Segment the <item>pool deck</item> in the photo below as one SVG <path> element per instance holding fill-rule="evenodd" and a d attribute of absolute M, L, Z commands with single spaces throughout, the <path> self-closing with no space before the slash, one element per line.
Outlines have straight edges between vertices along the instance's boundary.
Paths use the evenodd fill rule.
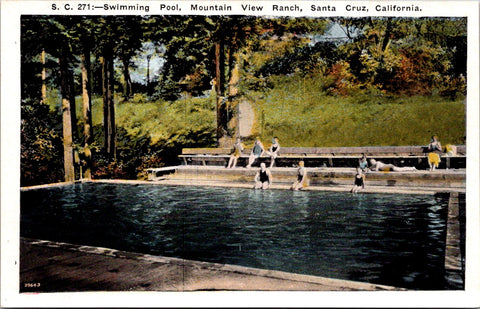
<path fill-rule="evenodd" d="M 20 238 L 20 287 L 22 293 L 62 292 L 111 291 L 175 291 L 179 292 L 194 291 L 399 291 L 404 289 L 381 285 L 282 272 L 231 265 L 211 263 L 119 251 L 111 249 L 76 245 L 40 240 Z"/>
<path fill-rule="evenodd" d="M 370 172 L 366 174 L 366 180 L 365 193 L 398 193 L 431 194 L 438 192 L 465 192 L 466 178 L 466 169 L 443 169 L 434 171 L 421 170 L 405 172 Z M 178 185 L 197 185 L 252 188 L 253 180 L 258 168 L 237 168 L 231 169 L 215 166 L 177 166 L 172 168 L 174 172 L 160 175 L 149 180 L 158 183 Z M 309 185 L 305 190 L 312 190 L 346 192 L 351 190 L 355 173 L 355 168 L 338 168 L 318 167 L 316 168 L 307 168 L 308 181 Z M 271 169 L 273 180 L 271 188 L 276 189 L 289 189 L 296 178 L 297 168 L 271 168 Z"/>
<path fill-rule="evenodd" d="M 440 192 L 451 192 L 466 193 L 466 169 L 451 169 L 431 171 L 420 170 L 411 172 L 369 172 L 366 176 L 366 187 L 359 193 L 429 194 L 434 194 Z M 123 183 L 132 184 L 205 186 L 244 188 L 252 188 L 254 175 L 258 169 L 254 167 L 250 169 L 242 168 L 227 169 L 223 167 L 213 166 L 174 166 L 167 168 L 174 172 L 162 175 L 149 180 L 123 180 L 119 179 L 109 180 L 89 180 L 83 179 L 76 182 Z M 309 191 L 320 191 L 349 192 L 353 186 L 354 168 L 307 168 L 309 180 L 309 186 L 303 189 Z M 296 168 L 275 168 L 271 169 L 273 177 L 272 189 L 289 189 L 296 177 Z M 58 183 L 28 187 L 21 187 L 22 191 L 39 188 L 69 185 L 72 183 Z"/>

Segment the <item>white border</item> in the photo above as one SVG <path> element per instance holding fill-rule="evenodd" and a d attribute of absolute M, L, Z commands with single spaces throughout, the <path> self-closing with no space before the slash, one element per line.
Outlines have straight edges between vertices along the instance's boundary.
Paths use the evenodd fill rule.
<path fill-rule="evenodd" d="M 76 307 L 101 306 L 116 307 L 170 307 L 227 306 L 242 307 L 246 306 L 291 307 L 377 307 L 381 306 L 396 307 L 480 307 L 479 261 L 480 233 L 479 183 L 479 85 L 479 3 L 475 1 L 272 1 L 94 1 L 40 1 L 2 0 L 1 5 L 1 169 L 1 273 L 0 306 L 45 307 L 71 306 Z M 118 292 L 19 294 L 18 239 L 19 232 L 20 138 L 19 130 L 20 112 L 20 34 L 19 23 L 21 14 L 65 14 L 70 13 L 80 15 L 164 15 L 182 14 L 211 15 L 215 12 L 192 12 L 189 8 L 189 3 L 209 4 L 207 5 L 228 3 L 236 7 L 234 12 L 224 12 L 224 14 L 259 15 L 283 15 L 271 10 L 273 4 L 297 4 L 303 8 L 303 12 L 290 12 L 289 16 L 314 16 L 318 17 L 339 16 L 363 17 L 368 16 L 409 16 L 413 17 L 468 16 L 467 152 L 467 226 L 466 291 L 418 292 L 196 292 Z M 52 11 L 51 7 L 54 3 L 60 6 L 67 4 L 74 7 L 80 3 L 96 5 L 100 3 L 138 4 L 151 6 L 149 12 L 85 11 Z M 377 13 L 373 8 L 378 4 L 417 5 L 422 8 L 422 12 L 406 13 L 399 12 Z M 305 9 L 312 5 L 332 5 L 338 9 L 334 12 L 314 13 Z M 258 12 L 241 12 L 240 4 L 263 6 L 269 10 Z M 179 4 L 183 10 L 177 12 L 159 11 L 160 4 Z M 358 6 L 368 6 L 369 12 L 349 12 L 344 9 L 347 4 Z"/>

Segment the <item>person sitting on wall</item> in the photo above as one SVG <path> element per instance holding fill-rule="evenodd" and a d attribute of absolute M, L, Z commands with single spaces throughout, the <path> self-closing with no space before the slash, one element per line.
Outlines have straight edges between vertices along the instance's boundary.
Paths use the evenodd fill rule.
<path fill-rule="evenodd" d="M 434 152 L 441 153 L 443 152 L 441 144 L 439 141 L 438 137 L 435 135 L 434 134 L 431 138 L 430 144 L 428 146 L 428 152 Z"/>
<path fill-rule="evenodd" d="M 441 144 L 439 141 L 438 137 L 435 135 L 433 135 L 427 149 L 429 153 L 428 154 L 428 163 L 431 171 L 436 170 L 434 169 L 438 168 L 439 164 L 441 161 L 440 155 L 443 151 Z"/>
<path fill-rule="evenodd" d="M 445 151 L 448 157 L 449 156 L 456 156 L 457 154 L 457 147 L 455 145 L 447 144 L 445 147 Z"/>
<path fill-rule="evenodd" d="M 392 171 L 396 172 L 411 171 L 417 171 L 416 167 L 398 167 L 392 164 L 386 164 L 380 161 L 376 161 L 374 158 L 370 159 L 370 163 L 371 165 L 370 170 L 375 171 Z"/>
<path fill-rule="evenodd" d="M 236 166 L 238 158 L 241 156 L 243 149 L 244 151 L 244 146 L 241 142 L 241 141 L 240 137 L 237 137 L 236 141 L 232 150 L 227 167 L 228 168 L 233 168 Z"/>
<path fill-rule="evenodd" d="M 261 157 L 265 151 L 264 148 L 264 147 L 259 138 L 257 137 L 255 141 L 254 145 L 252 149 L 249 157 L 249 161 L 247 167 L 248 168 L 250 168 L 256 159 L 257 158 Z"/>
<path fill-rule="evenodd" d="M 307 187 L 307 172 L 304 166 L 304 161 L 300 161 L 298 165 L 299 165 L 297 172 L 297 179 L 294 183 L 291 188 L 291 190 L 301 190 Z"/>
<path fill-rule="evenodd" d="M 266 168 L 266 164 L 262 162 L 260 165 L 260 169 L 257 172 L 255 176 L 255 182 L 254 189 L 265 189 L 263 190 L 270 188 L 272 181 L 272 176 L 270 170 Z"/>
<path fill-rule="evenodd" d="M 271 159 L 270 168 L 272 168 L 278 155 L 279 149 L 280 151 L 280 146 L 278 142 L 278 138 L 276 137 L 274 137 L 272 141 L 272 144 L 266 154 L 270 156 Z"/>
<path fill-rule="evenodd" d="M 361 159 L 359 159 L 359 167 L 363 173 L 366 173 L 368 170 L 368 164 L 366 155 L 363 152 L 362 155 Z"/>

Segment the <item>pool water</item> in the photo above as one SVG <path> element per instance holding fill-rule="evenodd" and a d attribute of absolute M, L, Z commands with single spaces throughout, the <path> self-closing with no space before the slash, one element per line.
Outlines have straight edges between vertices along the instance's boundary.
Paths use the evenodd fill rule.
<path fill-rule="evenodd" d="M 421 290 L 454 289 L 445 279 L 444 260 L 447 199 L 430 195 L 359 194 L 308 191 L 266 190 L 202 187 L 85 183 L 64 187 L 25 191 L 21 193 L 21 236 L 93 246 L 98 246 L 142 253 L 245 266 L 374 283 Z"/>

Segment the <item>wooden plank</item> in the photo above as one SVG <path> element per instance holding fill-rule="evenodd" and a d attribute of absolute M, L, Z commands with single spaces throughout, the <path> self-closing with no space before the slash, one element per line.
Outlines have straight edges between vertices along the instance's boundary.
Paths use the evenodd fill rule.
<path fill-rule="evenodd" d="M 349 154 L 361 155 L 362 153 L 374 155 L 384 154 L 399 155 L 406 155 L 415 154 L 417 155 L 425 153 L 425 146 L 366 146 L 364 147 L 282 147 L 280 150 L 280 154 L 332 154 L 334 155 Z M 185 148 L 181 150 L 183 155 L 227 155 L 231 153 L 231 148 Z M 460 156 L 465 155 L 466 151 L 465 145 L 457 145 L 457 151 Z M 243 154 L 247 154 L 250 152 L 250 148 L 246 148 Z"/>
<path fill-rule="evenodd" d="M 415 154 L 420 154 L 424 153 L 424 147 L 420 146 L 387 146 L 385 147 L 381 146 L 375 147 L 283 147 L 279 150 L 281 155 L 291 154 L 298 155 L 304 154 L 329 155 L 345 155 L 349 154 L 354 155 L 360 155 L 363 153 L 371 155 L 388 154 L 406 155 Z M 226 155 L 230 154 L 231 150 L 230 148 L 186 148 L 182 149 L 182 155 Z M 243 154 L 248 154 L 251 149 L 246 147 Z"/>
<path fill-rule="evenodd" d="M 299 160 L 304 160 L 307 166 L 323 166 L 352 167 L 357 165 L 356 161 L 363 153 L 369 158 L 373 158 L 400 166 L 415 166 L 420 169 L 429 168 L 426 159 L 427 154 L 425 151 L 426 146 L 367 146 L 365 147 L 284 147 L 280 149 L 279 155 L 275 162 L 275 166 L 284 167 L 295 166 Z M 199 163 L 204 166 L 213 165 L 223 165 L 227 163 L 230 156 L 231 149 L 227 148 L 185 148 L 179 157 L 185 165 L 198 165 Z M 461 154 L 465 149 L 465 145 L 458 145 L 457 148 L 459 155 L 448 157 L 442 154 L 442 160 L 439 168 L 466 168 L 466 156 Z M 249 158 L 250 149 L 245 149 L 241 156 L 238 164 L 242 165 L 245 160 Z M 270 163 L 270 156 L 264 155 L 253 164 L 256 166 L 261 162 Z"/>
<path fill-rule="evenodd" d="M 213 155 L 230 154 L 231 152 L 231 148 L 183 148 L 182 150 L 182 154 L 185 155 Z"/>

